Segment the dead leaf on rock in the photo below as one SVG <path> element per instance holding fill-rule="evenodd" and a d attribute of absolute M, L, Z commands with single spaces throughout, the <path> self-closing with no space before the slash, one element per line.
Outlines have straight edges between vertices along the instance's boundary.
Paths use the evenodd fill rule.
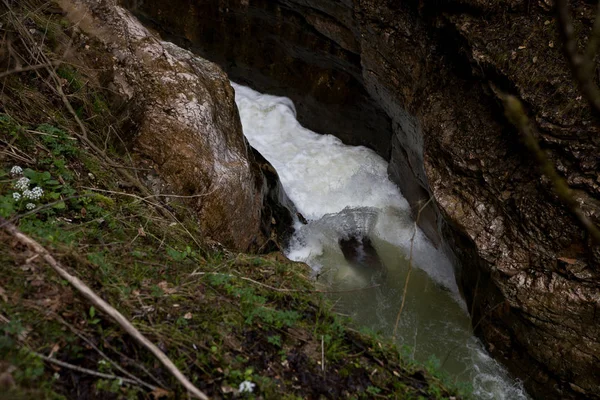
<path fill-rule="evenodd" d="M 164 293 L 168 294 L 172 294 L 176 292 L 176 289 L 174 288 L 169 288 L 168 286 L 168 282 L 164 281 L 161 282 L 157 284 L 159 285 L 157 285 Z"/>
<path fill-rule="evenodd" d="M 49 353 L 48 357 L 52 358 L 55 353 L 57 353 L 60 348 L 59 344 L 57 342 L 52 348 L 50 354 Z"/>
<path fill-rule="evenodd" d="M 238 391 L 234 388 L 233 387 L 224 385 L 224 386 L 221 387 L 221 389 L 224 394 L 228 394 L 233 393 Z"/>
<path fill-rule="evenodd" d="M 155 388 L 150 394 L 153 398 L 155 400 L 161 399 L 161 398 L 170 396 L 170 392 L 164 389 L 160 388 Z"/>
<path fill-rule="evenodd" d="M 0 286 L 0 297 L 4 302 L 8 302 L 8 297 L 7 297 L 5 289 Z"/>
<path fill-rule="evenodd" d="M 576 264 L 578 260 L 576 259 L 569 258 L 565 257 L 559 257 L 558 260 L 566 263 L 571 265 Z"/>

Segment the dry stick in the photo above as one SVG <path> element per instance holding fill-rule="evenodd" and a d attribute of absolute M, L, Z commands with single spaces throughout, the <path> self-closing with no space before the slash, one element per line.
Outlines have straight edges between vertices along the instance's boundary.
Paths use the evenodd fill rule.
<path fill-rule="evenodd" d="M 94 376 L 107 379 L 117 380 L 134 385 L 140 386 L 140 382 L 135 380 L 120 376 L 102 373 L 97 371 L 81 367 L 61 361 L 52 357 L 48 357 L 44 355 L 30 350 L 30 354 L 31 353 L 45 361 L 55 364 L 62 367 L 83 373 Z"/>
<path fill-rule="evenodd" d="M 120 380 L 127 383 L 133 384 L 137 384 L 141 386 L 145 386 L 151 390 L 159 389 L 157 387 L 150 385 L 142 381 L 138 378 L 124 370 L 124 369 L 110 359 L 86 338 L 80 334 L 69 324 L 60 317 L 58 316 L 62 323 L 68 326 L 71 330 L 95 349 L 107 360 L 114 366 L 122 372 L 129 376 L 131 379 L 118 376 L 101 373 L 97 371 L 84 368 L 61 361 L 38 353 L 26 348 L 29 352 L 46 361 L 70 369 L 91 375 L 109 379 Z M 0 314 L 0 321 L 10 324 L 10 320 Z"/>
<path fill-rule="evenodd" d="M 24 72 L 32 71 L 40 69 L 44 69 L 48 67 L 48 65 L 46 64 L 39 64 L 37 65 L 31 65 L 29 66 L 16 68 L 11 70 L 0 73 L 0 79 L 12 74 Z M 54 62 L 55 65 L 59 62 Z"/>
<path fill-rule="evenodd" d="M 324 341 L 324 337 L 322 334 L 321 339 L 321 349 L 322 363 L 321 368 L 322 366 L 322 372 L 326 371 L 325 370 L 325 364 Z"/>
<path fill-rule="evenodd" d="M 395 323 L 393 334 L 393 341 L 396 342 L 396 336 L 397 330 L 401 316 L 405 303 L 406 296 L 412 268 L 414 242 L 417 231 L 417 225 L 419 221 L 422 212 L 428 205 L 433 199 L 431 196 L 430 198 L 423 206 L 419 208 L 414 224 L 414 228 L 412 236 L 410 241 L 409 262 L 407 274 L 403 290 L 402 299 Z"/>
<path fill-rule="evenodd" d="M 63 324 L 69 328 L 72 332 L 84 341 L 91 347 L 100 354 L 101 358 L 102 357 L 119 371 L 127 376 L 131 379 L 138 383 L 138 385 L 143 386 L 153 391 L 159 388 L 146 382 L 137 377 L 126 370 L 117 363 L 111 359 L 90 340 L 70 324 L 57 314 L 54 316 Z"/>
<path fill-rule="evenodd" d="M 511 123 L 516 127 L 523 136 L 524 143 L 530 152 L 533 153 L 542 172 L 552 183 L 554 191 L 559 198 L 570 210 L 576 217 L 597 244 L 600 244 L 600 231 L 596 225 L 585 215 L 567 182 L 559 175 L 554 166 L 540 146 L 534 134 L 534 128 L 531 124 L 519 99 L 511 95 L 505 95 L 503 99 L 506 115 Z"/>
<path fill-rule="evenodd" d="M 82 188 L 100 192 L 119 195 L 123 195 L 137 198 L 144 201 L 151 198 L 166 197 L 189 199 L 203 197 L 207 196 L 215 192 L 216 189 L 210 192 L 194 195 L 186 195 L 164 194 L 157 194 L 149 195 L 144 197 L 138 196 L 134 194 L 123 192 L 114 191 L 82 186 Z"/>
<path fill-rule="evenodd" d="M 92 197 L 95 195 L 85 194 L 87 195 L 80 195 L 72 196 L 49 203 L 44 204 L 34 209 L 24 213 L 15 215 L 15 216 L 7 221 L 9 223 L 13 223 L 17 221 L 30 215 L 35 214 L 43 210 L 51 208 L 56 205 L 74 199 Z M 5 225 L 0 222 L 0 229 Z"/>
<path fill-rule="evenodd" d="M 587 44 L 586 49 L 585 55 L 588 60 L 593 60 L 596 55 L 598 49 L 600 38 L 600 4 L 597 10 L 596 16 L 590 37 Z"/>
<path fill-rule="evenodd" d="M 27 246 L 44 259 L 61 277 L 69 282 L 73 286 L 89 301 L 98 309 L 102 311 L 113 319 L 129 334 L 137 341 L 153 353 L 166 368 L 191 394 L 200 399 L 205 400 L 209 398 L 191 383 L 162 351 L 143 335 L 118 311 L 98 296 L 83 282 L 78 278 L 68 273 L 50 254 L 46 249 L 34 240 L 20 231 L 20 230 L 0 216 L 0 223 L 6 231 L 12 235 L 23 244 Z"/>
<path fill-rule="evenodd" d="M 478 327 L 484 320 L 484 319 L 499 307 L 505 304 L 505 302 L 501 301 L 493 307 L 487 310 L 485 314 L 481 316 L 477 323 L 476 324 L 472 326 L 471 331 L 474 336 Z M 445 364 L 449 358 L 452 353 L 461 346 L 462 346 L 462 344 L 458 344 L 451 349 L 450 350 L 446 355 L 445 359 L 442 363 L 440 368 L 443 368 Z"/>
<path fill-rule="evenodd" d="M 128 356 L 124 354 L 118 350 L 109 343 L 103 338 L 104 345 L 109 347 L 120 356 L 128 361 L 134 366 L 142 371 L 149 377 L 157 384 L 161 387 L 170 391 L 169 387 L 155 376 L 146 368 L 140 363 Z"/>
<path fill-rule="evenodd" d="M 202 247 L 200 243 L 196 238 L 178 218 L 169 210 L 163 205 L 158 203 L 151 202 L 148 198 L 159 197 L 156 195 L 150 195 L 143 197 L 133 194 L 124 192 L 120 192 L 88 187 L 82 187 L 90 190 L 112 194 L 121 195 L 135 198 L 141 201 L 143 201 L 155 207 L 155 209 L 164 211 L 164 213 L 159 213 L 164 217 L 169 217 L 180 225 L 183 229 L 197 245 L 200 249 Z M 178 196 L 181 197 L 200 197 L 205 195 L 203 194 L 199 195 L 191 196 Z"/>
<path fill-rule="evenodd" d="M 574 76 L 584 96 L 595 110 L 600 113 L 600 89 L 595 85 L 594 78 L 595 64 L 593 60 L 596 53 L 600 31 L 600 4 L 598 10 L 591 37 L 584 55 L 580 54 L 577 49 L 577 40 L 568 5 L 568 0 L 555 0 L 560 32 L 563 38 L 565 52 L 567 60 L 572 70 Z"/>
<path fill-rule="evenodd" d="M 352 292 L 375 288 L 381 286 L 378 284 L 359 288 L 343 290 L 333 291 L 316 290 L 304 289 L 293 289 L 277 288 L 257 281 L 250 278 L 229 274 L 214 272 L 199 272 L 196 271 L 190 274 L 190 276 L 207 275 L 223 275 L 236 278 L 250 282 L 267 288 L 271 290 L 283 293 L 322 293 L 326 294 L 333 293 L 341 293 Z"/>

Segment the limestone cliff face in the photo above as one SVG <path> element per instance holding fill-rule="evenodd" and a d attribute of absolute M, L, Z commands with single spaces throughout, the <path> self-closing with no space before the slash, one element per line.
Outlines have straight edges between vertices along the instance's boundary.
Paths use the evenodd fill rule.
<path fill-rule="evenodd" d="M 127 111 L 128 143 L 139 158 L 150 161 L 158 176 L 150 177 L 155 195 L 187 203 L 194 210 L 206 236 L 234 250 L 243 251 L 263 249 L 269 239 L 273 220 L 271 213 L 275 208 L 285 216 L 285 211 L 271 200 L 273 190 L 277 191 L 278 178 L 272 175 L 268 182 L 243 135 L 231 85 L 227 76 L 217 65 L 197 57 L 188 51 L 161 40 L 150 32 L 129 12 L 112 0 L 62 0 L 61 5 L 68 10 L 84 32 L 105 46 L 110 56 L 98 52 L 95 64 L 100 66 L 100 80 L 109 90 L 114 100 L 120 102 Z"/>
<path fill-rule="evenodd" d="M 426 2 L 387 0 L 179 0 L 173 1 L 149 0 L 129 6 L 176 41 L 221 64 L 234 80 L 248 83 L 261 90 L 289 96 L 296 102 L 301 122 L 317 131 L 335 134 L 350 144 L 365 144 L 390 160 L 390 174 L 416 209 L 433 195 L 435 202 L 424 210 L 420 223 L 431 240 L 449 249 L 457 260 L 459 280 L 479 332 L 494 355 L 524 380 L 534 397 L 597 398 L 600 391 L 600 289 L 599 253 L 566 209 L 558 201 L 520 141 L 518 134 L 507 122 L 497 95 L 501 91 L 515 94 L 524 101 L 541 134 L 539 139 L 558 168 L 576 190 L 586 213 L 595 219 L 600 211 L 598 123 L 578 93 L 559 48 L 553 15 L 547 1 L 448 1 L 429 6 Z M 578 29 L 584 37 L 592 22 L 593 11 L 587 3 L 575 2 Z"/>

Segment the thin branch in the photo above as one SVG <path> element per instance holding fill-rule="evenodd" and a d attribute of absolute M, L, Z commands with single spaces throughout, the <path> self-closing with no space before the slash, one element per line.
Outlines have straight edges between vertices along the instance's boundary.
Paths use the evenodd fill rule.
<path fill-rule="evenodd" d="M 321 335 L 321 354 L 322 360 L 321 367 L 323 374 L 325 371 L 325 361 L 324 342 L 324 337 L 325 336 Z"/>
<path fill-rule="evenodd" d="M 87 194 L 85 195 L 77 195 L 68 197 L 64 199 L 60 199 L 53 202 L 44 204 L 34 209 L 29 211 L 22 214 L 18 214 L 7 221 L 7 223 L 14 223 L 19 220 L 30 215 L 35 214 L 43 210 L 48 209 L 58 204 L 74 199 L 90 197 L 96 196 L 92 194 Z M 2 223 L 0 223 L 0 229 L 5 225 Z"/>
<path fill-rule="evenodd" d="M 103 373 L 71 364 L 64 362 L 54 358 L 48 357 L 44 355 L 30 350 L 31 353 L 45 361 L 50 363 L 55 364 L 61 367 L 69 369 L 89 375 L 98 377 L 106 379 L 117 380 L 133 385 L 140 386 L 140 382 L 128 378 L 110 374 Z"/>
<path fill-rule="evenodd" d="M 35 130 L 31 130 L 27 129 L 26 132 L 30 133 L 44 136 L 48 136 L 56 138 L 61 138 L 60 136 L 47 133 L 43 132 L 40 132 Z M 71 140 L 75 140 L 76 141 L 78 139 L 69 136 L 65 138 Z"/>
<path fill-rule="evenodd" d="M 133 381 L 137 382 L 138 385 L 143 386 L 153 391 L 159 388 L 146 382 L 137 377 L 126 370 L 117 363 L 110 358 L 91 341 L 74 327 L 66 321 L 63 318 L 56 314 L 55 317 L 57 319 L 63 324 L 69 328 L 72 332 L 84 341 L 98 353 L 102 357 L 114 367 L 122 373 L 129 377 Z"/>
<path fill-rule="evenodd" d="M 160 349 L 144 336 L 117 310 L 97 295 L 83 282 L 78 278 L 67 272 L 52 256 L 46 249 L 34 240 L 20 231 L 17 227 L 0 217 L 0 223 L 6 231 L 43 258 L 62 278 L 66 280 L 99 310 L 103 312 L 114 320 L 130 335 L 140 344 L 148 349 L 183 386 L 187 389 L 189 393 L 198 398 L 204 400 L 209 398 L 191 383 L 165 354 Z"/>
<path fill-rule="evenodd" d="M 130 364 L 144 372 L 147 376 L 151 378 L 156 384 L 165 389 L 170 390 L 168 386 L 155 376 L 145 367 L 139 362 L 124 354 L 117 349 L 113 346 L 103 337 L 103 344 L 108 347 L 124 359 L 126 359 Z"/>
<path fill-rule="evenodd" d="M 408 265 L 408 269 L 406 279 L 404 284 L 401 304 L 396 318 L 393 334 L 393 340 L 396 341 L 396 336 L 399 323 L 404 308 L 408 286 L 409 283 L 413 265 L 413 254 L 414 242 L 416 235 L 417 231 L 417 227 L 422 211 L 428 206 L 431 201 L 433 201 L 433 197 L 430 198 L 423 206 L 419 208 L 414 224 L 413 234 L 412 234 L 410 242 L 410 247 Z"/>
<path fill-rule="evenodd" d="M 167 197 L 177 198 L 188 199 L 203 197 L 207 196 L 215 192 L 217 188 L 210 192 L 201 194 L 193 195 L 186 195 L 164 194 L 156 194 L 150 195 L 143 197 L 128 193 L 124 192 L 113 191 L 100 189 L 91 187 L 81 187 L 87 189 L 94 191 L 102 192 L 112 194 L 123 195 L 137 198 L 144 201 L 148 199 L 154 198 Z"/>
<path fill-rule="evenodd" d="M 44 69 L 48 67 L 50 65 L 46 64 L 40 64 L 36 65 L 31 65 L 29 66 L 16 68 L 11 70 L 0 73 L 0 79 L 10 75 L 12 74 L 24 72 L 32 71 L 40 69 Z M 53 64 L 57 64 L 56 60 Z"/>
<path fill-rule="evenodd" d="M 558 197 L 568 208 L 592 237 L 595 242 L 600 244 L 600 231 L 597 226 L 593 223 L 583 211 L 580 206 L 567 182 L 559 175 L 554 166 L 540 146 L 534 134 L 534 128 L 531 124 L 519 99 L 511 95 L 506 95 L 503 99 L 507 117 L 512 124 L 516 127 L 523 136 L 524 142 L 527 148 L 535 157 L 542 172 L 551 182 L 555 192 Z"/>
<path fill-rule="evenodd" d="M 239 276 L 231 274 L 220 273 L 216 272 L 201 272 L 195 271 L 190 274 L 190 276 L 213 275 L 221 275 L 239 279 L 242 280 L 247 281 L 274 291 L 282 293 L 321 293 L 325 294 L 334 293 L 342 293 L 353 292 L 375 288 L 380 286 L 380 284 L 358 288 L 332 291 L 324 290 L 296 289 L 277 288 L 246 277 Z"/>
<path fill-rule="evenodd" d="M 481 316 L 477 323 L 471 327 L 471 332 L 474 336 L 479 325 L 483 322 L 485 318 L 498 308 L 506 303 L 502 301 L 501 301 L 493 307 L 487 310 L 485 314 Z M 462 346 L 462 342 L 449 350 L 440 367 L 442 369 L 452 353 L 457 349 Z"/>
<path fill-rule="evenodd" d="M 573 24 L 568 5 L 568 0 L 555 0 L 559 26 L 563 40 L 563 45 L 567 60 L 572 70 L 574 76 L 584 96 L 595 110 L 600 113 L 600 90 L 594 82 L 594 72 L 595 68 L 594 59 L 598 45 L 598 36 L 600 33 L 600 5 L 598 12 L 587 48 L 584 55 L 579 53 L 577 47 L 577 41 Z"/>
<path fill-rule="evenodd" d="M 88 189 L 94 191 L 112 194 L 121 195 L 134 198 L 147 203 L 155 207 L 159 211 L 163 211 L 159 213 L 166 218 L 170 217 L 173 220 L 180 225 L 183 229 L 197 245 L 200 249 L 202 247 L 200 243 L 197 239 L 179 219 L 167 208 L 162 204 L 153 202 L 148 199 L 152 198 L 157 196 L 151 195 L 144 197 L 137 195 L 125 192 L 112 191 L 89 187 L 82 187 Z M 201 194 L 196 196 L 202 196 Z"/>

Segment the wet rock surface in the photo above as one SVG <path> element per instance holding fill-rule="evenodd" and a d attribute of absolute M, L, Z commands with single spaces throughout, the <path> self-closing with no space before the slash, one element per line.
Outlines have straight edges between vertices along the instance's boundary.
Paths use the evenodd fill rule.
<path fill-rule="evenodd" d="M 577 90 L 560 49 L 560 43 L 550 2 L 461 0 L 428 6 L 424 3 L 389 0 L 320 1 L 310 0 L 252 1 L 154 0 L 137 6 L 135 11 L 161 29 L 165 35 L 219 63 L 233 78 L 265 91 L 290 97 L 297 103 L 300 122 L 317 131 L 335 134 L 350 144 L 366 144 L 390 160 L 390 173 L 414 208 L 415 214 L 431 197 L 435 200 L 422 209 L 419 223 L 433 242 L 448 248 L 457 259 L 459 281 L 479 334 L 488 343 L 490 351 L 524 381 L 532 396 L 539 398 L 598 398 L 600 391 L 600 315 L 599 252 L 556 196 L 505 117 L 498 96 L 502 91 L 521 97 L 540 134 L 539 140 L 560 172 L 576 191 L 586 213 L 595 219 L 600 211 L 598 177 L 598 123 Z M 590 30 L 595 10 L 586 2 L 573 2 L 577 30 L 583 38 Z"/>
<path fill-rule="evenodd" d="M 104 44 L 113 58 L 104 66 L 101 79 L 111 92 L 113 103 L 120 103 L 127 114 L 124 118 L 129 134 L 125 139 L 137 156 L 141 157 L 145 166 L 151 166 L 158 174 L 148 177 L 155 195 L 173 201 L 183 201 L 194 209 L 203 231 L 207 237 L 237 251 L 264 250 L 278 227 L 289 226 L 289 212 L 278 201 L 286 195 L 279 186 L 277 174 L 266 176 L 256 160 L 256 156 L 245 140 L 234 100 L 234 92 L 225 73 L 216 64 L 202 59 L 171 43 L 162 41 L 140 24 L 134 16 L 111 0 L 81 0 L 74 5 L 70 2 L 64 2 L 63 7 L 82 21 L 80 25 L 84 32 Z"/>
<path fill-rule="evenodd" d="M 338 243 L 346 260 L 353 269 L 365 278 L 365 282 L 373 281 L 373 278 L 378 281 L 385 281 L 387 274 L 387 270 L 369 237 L 363 236 L 351 236 L 346 238 L 341 238 Z"/>

